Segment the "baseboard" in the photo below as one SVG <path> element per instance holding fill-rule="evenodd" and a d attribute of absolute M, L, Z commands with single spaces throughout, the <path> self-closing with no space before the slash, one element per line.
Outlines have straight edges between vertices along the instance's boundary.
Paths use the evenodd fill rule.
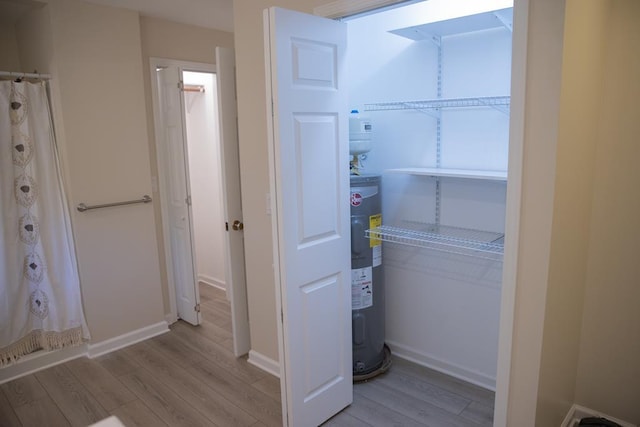
<path fill-rule="evenodd" d="M 560 427 L 576 427 L 582 418 L 589 417 L 602 417 L 619 424 L 624 427 L 637 427 L 637 426 L 628 422 L 620 420 L 616 418 L 588 408 L 579 405 L 573 404 L 570 409 L 562 423 Z"/>
<path fill-rule="evenodd" d="M 210 286 L 226 291 L 226 285 L 225 281 L 214 278 L 209 276 L 203 275 L 198 275 L 198 281 Z"/>
<path fill-rule="evenodd" d="M 391 341 L 386 341 L 387 345 L 391 348 L 392 354 L 395 356 L 432 369 L 492 391 L 495 391 L 496 383 L 496 378 L 479 372 L 426 355 L 408 347 Z"/>
<path fill-rule="evenodd" d="M 89 344 L 87 354 L 88 358 L 93 358 L 112 352 L 139 342 L 167 332 L 169 331 L 167 321 L 162 321 L 155 324 L 144 327 L 95 344 Z"/>
<path fill-rule="evenodd" d="M 253 350 L 250 349 L 248 359 L 247 361 L 251 364 L 279 378 L 280 376 L 280 366 L 278 362 L 263 355 Z"/>
<path fill-rule="evenodd" d="M 13 380 L 17 378 L 37 372 L 48 368 L 86 355 L 87 353 L 87 344 L 82 344 L 75 347 L 70 347 L 47 352 L 42 350 L 35 352 L 20 358 L 17 362 L 0 369 L 0 384 Z"/>
<path fill-rule="evenodd" d="M 169 314 L 165 314 L 165 321 L 168 325 L 172 325 L 174 323 L 178 321 L 178 319 L 175 313 L 167 313 Z"/>
<path fill-rule="evenodd" d="M 23 357 L 15 363 L 4 368 L 0 369 L 0 384 L 19 378 L 80 357 L 86 356 L 92 358 L 114 351 L 169 331 L 167 321 L 162 321 L 155 324 L 94 344 L 83 344 L 79 346 L 65 348 L 58 350 L 46 352 L 41 350 Z"/>

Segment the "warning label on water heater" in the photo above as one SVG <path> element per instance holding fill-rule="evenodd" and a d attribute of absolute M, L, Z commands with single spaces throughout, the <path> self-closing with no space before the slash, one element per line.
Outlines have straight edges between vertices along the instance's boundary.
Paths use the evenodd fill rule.
<path fill-rule="evenodd" d="M 382 247 L 383 246 L 379 245 L 372 248 L 372 261 L 373 267 L 381 266 L 382 262 Z"/>
<path fill-rule="evenodd" d="M 381 266 L 382 262 L 382 242 L 377 236 L 375 232 L 372 232 L 369 240 L 371 249 L 372 249 L 373 267 Z M 382 216 L 383 215 L 379 214 L 369 216 L 369 229 L 374 230 L 382 225 Z"/>
<path fill-rule="evenodd" d="M 377 214 L 375 215 L 371 215 L 369 218 L 369 227 L 372 231 L 373 230 L 381 226 L 382 224 L 382 216 L 381 214 Z M 370 241 L 370 247 L 373 248 L 381 245 L 381 240 L 378 238 L 376 238 L 376 234 L 372 232 L 372 236 L 369 241 Z"/>
<path fill-rule="evenodd" d="M 364 267 L 366 268 L 354 269 L 351 270 L 352 308 L 353 310 L 362 309 L 373 306 L 372 268 L 373 267 Z"/>

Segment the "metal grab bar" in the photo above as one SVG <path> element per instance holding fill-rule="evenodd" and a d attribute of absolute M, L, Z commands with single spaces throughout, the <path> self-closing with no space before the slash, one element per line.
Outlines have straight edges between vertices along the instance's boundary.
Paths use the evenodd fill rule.
<path fill-rule="evenodd" d="M 80 212 L 84 212 L 88 210 L 95 209 L 110 207 L 126 205 L 142 203 L 150 203 L 152 200 L 151 196 L 145 195 L 140 199 L 136 200 L 126 201 L 96 205 L 88 206 L 83 203 L 78 204 L 77 209 Z"/>

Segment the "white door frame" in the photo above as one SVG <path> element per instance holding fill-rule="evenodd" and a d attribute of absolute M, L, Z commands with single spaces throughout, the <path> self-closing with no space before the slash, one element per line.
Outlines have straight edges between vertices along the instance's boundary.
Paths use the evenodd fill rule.
<path fill-rule="evenodd" d="M 158 175 L 154 185 L 157 185 L 160 196 L 160 204 L 162 223 L 164 250 L 164 261 L 165 261 L 169 303 L 169 313 L 166 314 L 166 321 L 170 324 L 176 322 L 178 318 L 176 298 L 176 286 L 173 276 L 172 250 L 170 239 L 168 217 L 169 219 L 169 209 L 167 203 L 167 189 L 163 179 L 160 178 L 169 174 L 166 169 L 165 154 L 157 136 L 162 134 L 162 114 L 159 107 L 159 95 L 158 91 L 156 71 L 158 67 L 174 66 L 191 71 L 214 73 L 217 71 L 215 65 L 203 63 L 183 61 L 170 59 L 150 57 L 150 81 L 152 92 L 152 102 L 154 121 L 156 160 L 158 171 Z"/>
<path fill-rule="evenodd" d="M 231 309 L 233 341 L 233 350 L 236 357 L 246 354 L 251 350 L 244 251 L 243 218 L 241 196 L 241 187 L 237 117 L 237 107 L 235 65 L 235 52 L 233 48 L 216 47 L 217 83 L 221 164 L 222 182 L 221 186 L 224 216 L 227 222 L 232 224 L 232 228 L 225 233 L 226 253 L 226 267 L 225 278 L 228 298 L 231 304 Z"/>
<path fill-rule="evenodd" d="M 494 426 L 506 426 L 511 374 L 511 363 L 516 297 L 516 280 L 517 276 L 520 221 L 521 211 L 524 139 L 525 94 L 527 59 L 527 43 L 529 8 L 529 0 L 514 0 L 514 15 L 512 45 L 512 64 L 511 87 L 509 143 L 508 177 L 505 234 L 502 282 L 499 342 L 494 420 Z M 341 18 L 391 5 L 400 2 L 397 0 L 340 0 L 326 3 L 314 9 L 314 14 L 329 18 Z"/>

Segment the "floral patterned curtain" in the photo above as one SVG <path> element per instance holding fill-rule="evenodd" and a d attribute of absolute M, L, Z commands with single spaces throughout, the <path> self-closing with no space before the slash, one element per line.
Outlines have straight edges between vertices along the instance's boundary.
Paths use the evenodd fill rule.
<path fill-rule="evenodd" d="M 89 338 L 82 307 L 80 288 L 69 214 L 65 199 L 53 133 L 45 82 L 17 82 L 4 80 L 0 84 L 0 367 L 10 364 L 22 356 L 39 349 L 50 350 L 79 344 Z"/>

